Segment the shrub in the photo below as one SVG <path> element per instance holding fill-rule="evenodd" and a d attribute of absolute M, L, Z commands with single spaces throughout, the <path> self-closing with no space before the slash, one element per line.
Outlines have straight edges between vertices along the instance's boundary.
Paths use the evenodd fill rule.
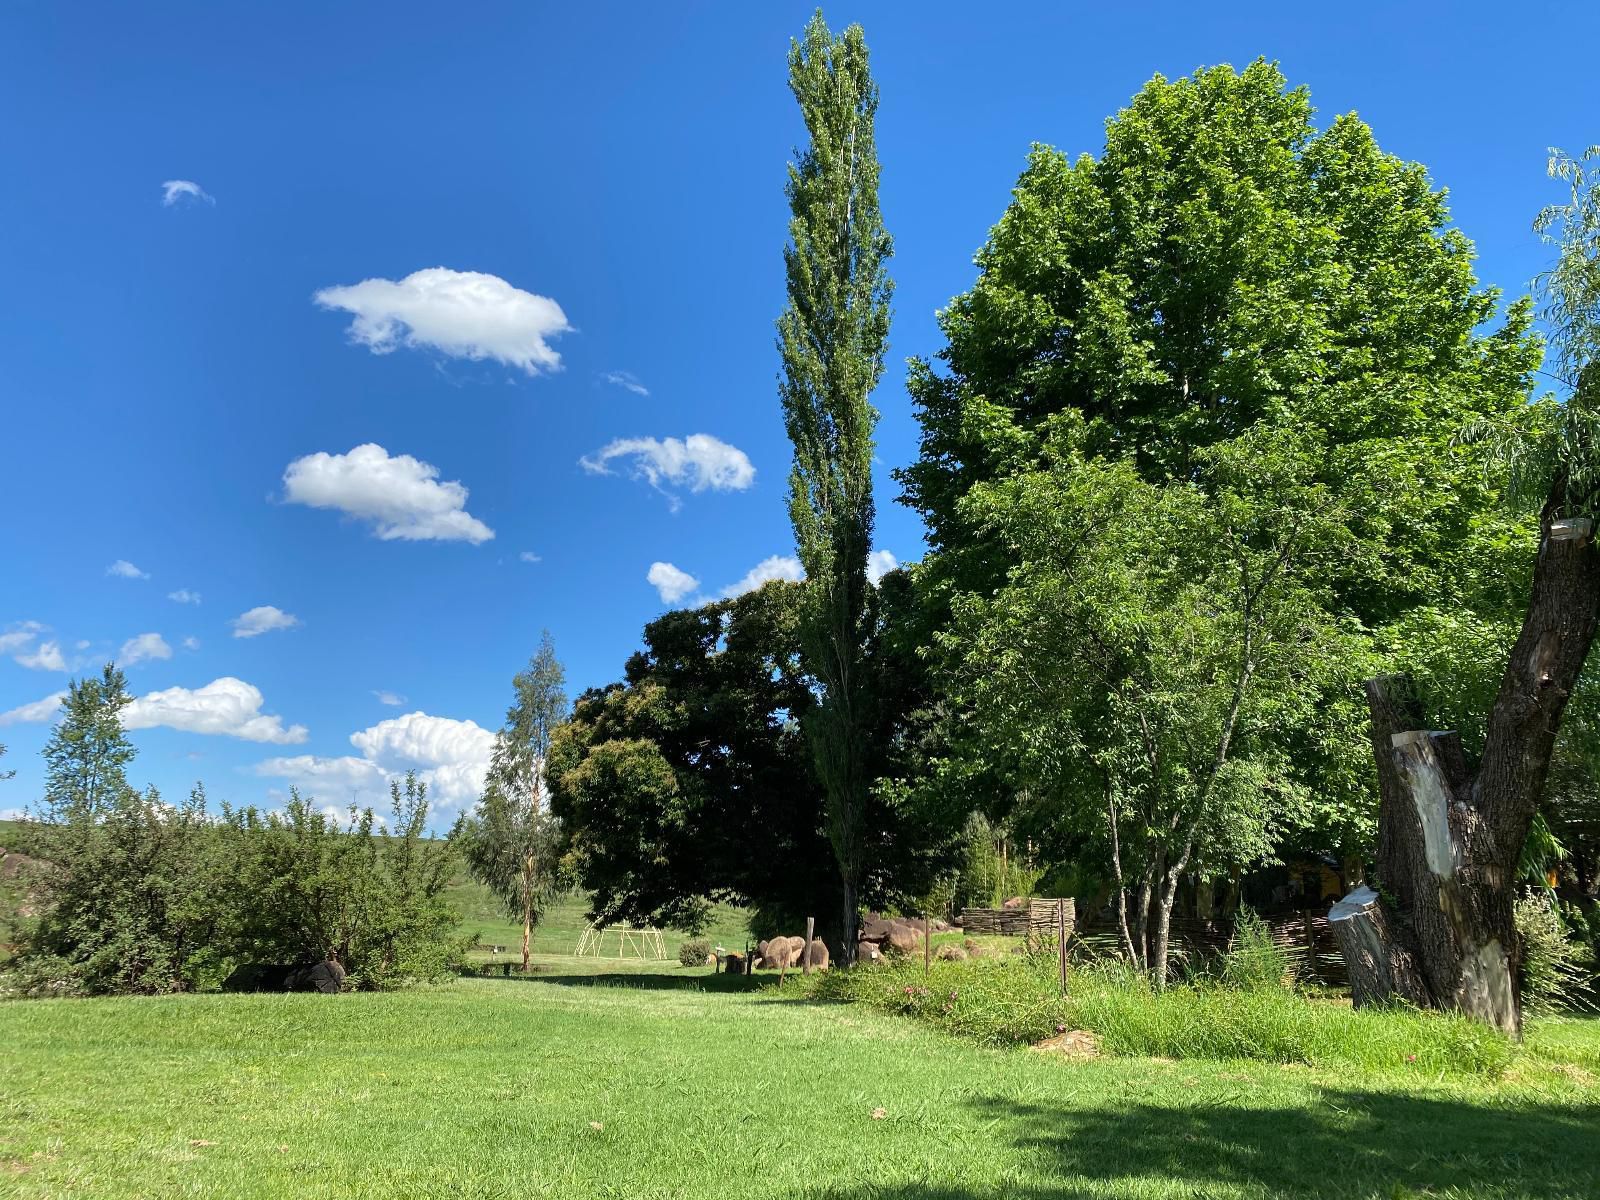
<path fill-rule="evenodd" d="M 1282 988 L 1292 985 L 1294 973 L 1287 952 L 1273 940 L 1267 925 L 1253 910 L 1241 907 L 1236 920 L 1233 942 L 1223 961 L 1222 978 L 1232 986 L 1246 989 L 1265 988 Z"/>
<path fill-rule="evenodd" d="M 1105 1053 L 1183 1058 L 1251 1059 L 1275 1062 L 1441 1072 L 1496 1072 L 1510 1062 L 1511 1043 L 1493 1029 L 1462 1017 L 1405 1009 L 1351 1009 L 1339 1003 L 1312 1000 L 1279 987 L 1236 988 L 1211 982 L 1177 986 L 1156 993 L 1142 975 L 1114 962 L 1076 970 L 1069 979 L 1070 996 L 1061 996 L 1053 956 L 1005 956 L 991 961 L 937 962 L 926 979 L 920 966 L 885 966 L 871 971 L 831 972 L 811 980 L 812 994 L 821 999 L 862 1002 L 884 1011 L 908 1015 L 955 1035 L 993 1046 L 1041 1042 L 1063 1028 L 1092 1030 Z"/>
<path fill-rule="evenodd" d="M 1578 961 L 1578 948 L 1569 936 L 1565 921 L 1553 902 L 1545 893 L 1537 892 L 1519 899 L 1515 906 L 1516 928 L 1523 941 L 1524 971 L 1522 1002 L 1525 1009 L 1532 1014 L 1548 1014 L 1559 1009 L 1581 1007 L 1586 981 L 1585 974 Z"/>
<path fill-rule="evenodd" d="M 678 952 L 678 959 L 681 965 L 688 967 L 700 966 L 704 965 L 712 950 L 709 940 L 704 938 L 691 938 L 681 943 Z"/>

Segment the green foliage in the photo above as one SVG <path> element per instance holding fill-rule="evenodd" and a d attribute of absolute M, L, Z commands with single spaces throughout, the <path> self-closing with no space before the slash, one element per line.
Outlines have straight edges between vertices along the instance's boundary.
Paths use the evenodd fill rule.
<path fill-rule="evenodd" d="M 789 926 L 825 911 L 822 902 L 838 884 L 823 828 L 822 799 L 800 726 L 816 701 L 798 656 L 799 586 L 776 581 L 741 597 L 662 616 L 644 629 L 644 649 L 628 659 L 625 681 L 580 695 L 570 721 L 554 732 L 550 757 L 551 808 L 565 828 L 573 870 L 592 895 L 594 916 L 604 923 L 648 924 L 699 932 L 715 900 L 756 905 L 777 925 Z"/>
<path fill-rule="evenodd" d="M 1243 1059 L 1333 1067 L 1415 1070 L 1421 1078 L 1445 1072 L 1496 1074 L 1510 1063 L 1513 1049 L 1504 1035 L 1464 1018 L 1412 1010 L 1351 1009 L 1340 1004 L 1309 999 L 1277 986 L 1241 988 L 1200 981 L 1157 991 L 1146 978 L 1116 964 L 1075 968 L 1069 976 L 1070 996 L 1061 997 L 1054 956 L 1009 955 L 1003 958 L 936 963 L 926 978 L 920 962 L 830 973 L 814 981 L 812 994 L 820 999 L 861 1002 L 887 1012 L 902 1013 L 961 1037 L 994 1046 L 1041 1042 L 1065 1028 L 1091 1031 L 1105 1053 L 1189 1059 Z"/>
<path fill-rule="evenodd" d="M 704 965 L 708 957 L 712 952 L 710 940 L 703 938 L 692 938 L 684 941 L 680 944 L 678 952 L 678 959 L 681 965 L 688 967 L 698 967 Z"/>
<path fill-rule="evenodd" d="M 1249 907 L 1241 907 L 1235 919 L 1233 940 L 1223 960 L 1221 977 L 1230 986 L 1245 989 L 1283 989 L 1292 985 L 1294 972 L 1287 952 L 1272 939 L 1268 925 Z"/>
<path fill-rule="evenodd" d="M 1547 1015 L 1560 1010 L 1584 1007 L 1590 1003 L 1585 993 L 1590 978 L 1579 962 L 1578 951 L 1555 901 L 1546 892 L 1534 891 L 1518 899 L 1515 905 L 1515 919 L 1523 955 L 1522 1000 L 1525 1010 L 1534 1015 Z"/>
<path fill-rule="evenodd" d="M 917 578 L 944 619 L 928 650 L 947 702 L 937 781 L 1032 839 L 1047 863 L 1086 862 L 1107 870 L 1120 843 L 1129 886 L 1165 893 L 1172 869 L 1250 867 L 1286 845 L 1341 854 L 1359 851 L 1373 834 L 1374 797 L 1360 678 L 1423 660 L 1449 708 L 1464 709 L 1503 655 L 1515 617 L 1506 580 L 1525 579 L 1535 542 L 1525 519 L 1499 508 L 1505 470 L 1486 446 L 1459 436 L 1472 422 L 1524 420 L 1539 352 L 1527 303 L 1512 304 L 1494 329 L 1498 296 L 1473 278 L 1472 251 L 1422 167 L 1387 155 L 1353 114 L 1316 128 L 1309 96 L 1266 62 L 1152 81 L 1107 125 L 1104 152 L 1076 160 L 1038 146 L 978 259 L 980 278 L 939 317 L 947 341 L 938 363 L 913 362 L 910 383 L 922 427 L 921 457 L 899 476 L 934 545 Z M 1454 621 L 1443 648 L 1429 635 Z"/>
<path fill-rule="evenodd" d="M 1557 372 L 1575 389 L 1585 367 L 1600 360 L 1600 146 L 1592 146 L 1576 157 L 1558 149 L 1551 149 L 1547 173 L 1570 186 L 1568 203 L 1548 206 L 1538 215 L 1533 228 L 1550 244 L 1558 248 L 1558 259 L 1552 268 L 1540 277 L 1539 285 L 1545 301 L 1541 314 L 1550 328 Z"/>
<path fill-rule="evenodd" d="M 989 907 L 995 904 L 995 897 L 1001 887 L 993 830 L 981 813 L 974 812 L 968 818 L 962 834 L 959 873 L 953 899 L 954 910 Z"/>
<path fill-rule="evenodd" d="M 121 724 L 121 710 L 131 701 L 123 672 L 108 662 L 99 679 L 72 680 L 62 704 L 62 712 L 43 751 L 47 769 L 42 821 L 63 823 L 97 819 L 122 802 L 128 789 L 125 769 L 136 753 Z"/>
<path fill-rule="evenodd" d="M 225 850 L 207 813 L 204 791 L 198 787 L 178 806 L 165 805 L 154 788 L 142 794 L 102 779 L 80 792 L 55 791 L 57 820 L 24 825 L 25 849 L 49 864 L 37 877 L 34 899 L 40 915 L 24 933 L 22 974 L 13 986 L 33 990 L 155 994 L 216 986 L 226 970 L 227 905 L 219 902 L 234 882 Z M 79 763 L 61 754 L 51 763 L 52 771 L 82 779 Z M 73 721 L 93 711 L 87 707 L 74 711 Z M 90 745 L 91 741 L 68 739 L 63 744 Z"/>
<path fill-rule="evenodd" d="M 779 388 L 787 433 L 794 449 L 788 506 L 799 557 L 806 574 L 800 631 L 808 670 L 820 686 L 820 699 L 805 719 L 824 793 L 827 831 L 844 885 L 845 941 L 853 943 L 855 893 L 866 868 L 869 800 L 872 784 L 868 761 L 872 706 L 867 651 L 871 635 L 867 565 L 875 514 L 872 490 L 873 433 L 878 414 L 868 399 L 882 375 L 892 289 L 886 264 L 893 246 L 880 217 L 874 125 L 878 98 L 862 28 L 853 24 L 835 39 L 818 10 L 789 55 L 789 82 L 811 140 L 790 167 L 786 190 L 792 213 L 784 255 L 788 303 L 777 324 L 783 369 Z"/>
<path fill-rule="evenodd" d="M 497 738 L 483 794 L 472 814 L 459 821 L 455 833 L 472 873 L 499 896 L 507 915 L 522 923 L 524 970 L 529 965 L 529 933 L 550 901 L 563 889 L 560 821 L 551 813 L 547 777 L 552 734 L 567 712 L 564 669 L 555 655 L 553 642 L 547 630 L 527 669 L 513 677 L 516 698 Z"/>
<path fill-rule="evenodd" d="M 452 841 L 426 837 L 426 786 L 412 774 L 391 785 L 392 817 L 388 833 L 378 830 L 372 810 L 351 808 L 344 821 L 293 791 L 282 813 L 226 810 L 222 828 L 228 844 L 235 910 L 234 955 L 242 962 L 309 962 L 336 956 L 358 987 L 388 988 L 410 980 L 440 978 L 460 962 L 465 943 L 456 930 L 457 916 L 445 896 L 456 851 Z"/>

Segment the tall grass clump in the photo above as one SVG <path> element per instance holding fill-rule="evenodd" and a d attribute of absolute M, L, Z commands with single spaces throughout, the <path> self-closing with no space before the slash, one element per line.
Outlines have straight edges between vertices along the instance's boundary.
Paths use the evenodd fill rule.
<path fill-rule="evenodd" d="M 1353 1010 L 1343 1003 L 1307 998 L 1280 984 L 1284 976 L 1261 955 L 1243 958 L 1221 981 L 1204 979 L 1156 991 L 1143 975 L 1113 961 L 1078 967 L 1071 972 L 1068 997 L 1061 996 L 1053 956 L 1008 956 L 1002 959 L 936 963 L 925 979 L 920 962 L 825 973 L 810 983 L 816 999 L 865 1003 L 883 1011 L 907 1015 L 949 1033 L 990 1046 L 1037 1043 L 1066 1028 L 1092 1031 L 1105 1054 L 1242 1060 L 1457 1073 L 1495 1073 L 1509 1064 L 1513 1049 L 1503 1034 L 1457 1016 L 1399 1008 Z"/>

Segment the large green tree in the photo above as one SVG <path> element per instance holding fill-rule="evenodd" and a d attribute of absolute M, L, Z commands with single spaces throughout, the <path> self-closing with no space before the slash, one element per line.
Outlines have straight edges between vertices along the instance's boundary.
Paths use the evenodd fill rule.
<path fill-rule="evenodd" d="M 931 603 L 968 620 L 991 598 L 1015 602 L 1034 578 L 1074 578 L 1081 547 L 1028 544 L 1001 506 L 1035 497 L 1064 529 L 1077 520 L 1047 486 L 1069 464 L 1108 464 L 1152 491 L 1151 521 L 1172 504 L 1197 505 L 1198 532 L 1186 547 L 1151 529 L 1149 563 L 1138 539 L 1117 535 L 1128 572 L 1165 571 L 1162 553 L 1182 554 L 1184 578 L 1215 581 L 1210 605 L 1169 610 L 1128 594 L 1148 627 L 1129 645 L 1146 648 L 1074 699 L 1073 723 L 1102 728 L 1110 744 L 1139 748 L 1138 722 L 1161 710 L 1168 735 L 1193 746 L 1222 745 L 1215 704 L 1132 704 L 1129 687 L 1178 648 L 1175 631 L 1198 621 L 1229 633 L 1213 677 L 1178 667 L 1208 697 L 1265 686 L 1268 659 L 1251 657 L 1246 631 L 1269 614 L 1239 609 L 1240 581 L 1284 554 L 1273 580 L 1315 642 L 1331 630 L 1397 662 L 1432 648 L 1436 626 L 1465 617 L 1491 648 L 1507 644 L 1514 612 L 1503 581 L 1527 573 L 1514 536 L 1525 523 L 1500 509 L 1484 446 L 1457 444 L 1471 423 L 1523 411 L 1539 354 L 1528 304 L 1513 304 L 1496 324 L 1497 294 L 1474 280 L 1471 248 L 1422 168 L 1381 152 L 1366 124 L 1350 114 L 1317 129 L 1309 97 L 1264 61 L 1239 72 L 1220 66 L 1174 82 L 1157 77 L 1107 124 L 1104 152 L 1074 160 L 1046 147 L 1035 148 L 1009 207 L 979 256 L 979 281 L 940 315 L 947 342 L 939 364 L 914 362 L 911 384 L 924 432 L 919 460 L 902 474 L 907 501 L 926 517 L 934 550 L 922 569 Z M 1337 670 L 1315 682 L 1302 672 L 1283 677 L 1295 701 L 1243 742 L 1277 808 L 1272 841 L 1357 852 L 1373 833 L 1372 771 L 1360 694 Z M 1047 779 L 1008 753 L 1007 729 L 954 714 L 949 761 L 1006 765 L 983 783 L 1053 808 L 1068 825 L 1108 811 L 1092 777 Z M 947 680 L 978 664 L 954 640 L 933 643 Z M 1099 571 L 1113 572 L 1093 523 L 1082 527 Z M 1164 854 L 1165 871 L 1183 861 L 1183 838 Z M 1090 655 L 1089 643 L 1044 649 Z M 1203 770 L 1184 794 L 1205 795 Z M 1069 420 L 1072 454 L 1059 450 Z"/>
<path fill-rule="evenodd" d="M 807 608 L 802 624 L 807 668 L 820 684 L 820 700 L 807 722 L 826 802 L 828 834 L 841 877 L 844 959 L 853 960 L 859 885 L 867 857 L 867 811 L 873 782 L 867 768 L 872 701 L 866 656 L 871 635 L 867 566 L 874 521 L 872 462 L 877 414 L 869 399 L 882 374 L 892 288 L 885 263 L 893 251 L 878 204 L 879 167 L 874 130 L 878 99 L 863 31 L 855 24 L 835 38 L 818 10 L 790 51 L 788 79 L 811 140 L 790 166 L 787 190 L 792 215 L 785 254 L 788 303 L 778 322 L 783 413 L 794 452 L 789 508 L 799 556 L 806 573 Z"/>
<path fill-rule="evenodd" d="M 567 715 L 564 669 L 556 656 L 552 639 L 547 630 L 527 668 L 513 678 L 515 697 L 496 739 L 483 794 L 472 814 L 458 825 L 457 833 L 472 873 L 498 896 L 507 914 L 522 923 L 522 971 L 530 970 L 531 933 L 548 901 L 557 893 L 559 881 L 559 828 L 548 803 L 547 768 L 553 730 Z"/>

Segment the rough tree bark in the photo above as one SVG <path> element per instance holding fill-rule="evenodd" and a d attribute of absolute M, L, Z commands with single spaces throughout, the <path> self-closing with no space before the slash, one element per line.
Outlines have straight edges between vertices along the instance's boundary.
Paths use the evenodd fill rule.
<path fill-rule="evenodd" d="M 1381 787 L 1375 890 L 1359 887 L 1329 913 L 1349 969 L 1356 1004 L 1397 997 L 1428 1006 L 1455 1009 L 1514 1035 L 1520 1032 L 1521 949 L 1512 917 L 1517 863 L 1543 791 L 1560 719 L 1590 649 L 1600 611 L 1600 559 L 1591 541 L 1591 522 L 1558 518 L 1567 490 L 1559 479 L 1541 516 L 1541 537 L 1528 609 L 1488 719 L 1484 753 L 1475 776 L 1470 770 L 1455 732 L 1428 732 L 1408 676 L 1386 676 L 1367 681 L 1372 741 Z"/>

